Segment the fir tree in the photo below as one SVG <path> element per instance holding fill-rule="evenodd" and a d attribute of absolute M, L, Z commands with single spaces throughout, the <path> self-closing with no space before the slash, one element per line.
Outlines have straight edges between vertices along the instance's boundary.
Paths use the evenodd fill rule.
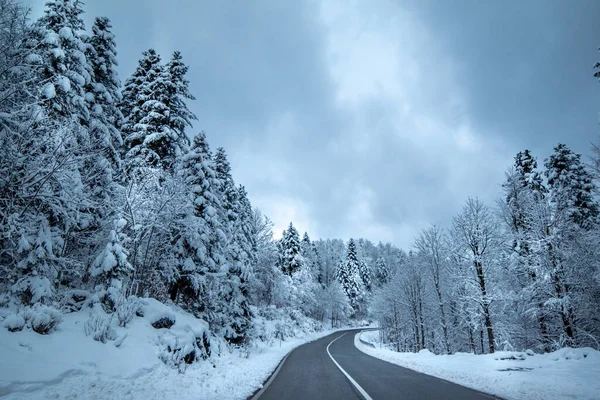
<path fill-rule="evenodd" d="M 228 342 L 237 343 L 243 341 L 251 324 L 250 320 L 251 316 L 247 297 L 248 293 L 246 285 L 246 280 L 252 272 L 251 260 L 245 259 L 247 245 L 244 241 L 242 214 L 242 208 L 241 204 L 246 200 L 240 200 L 240 193 L 231 175 L 231 168 L 224 148 L 218 148 L 214 156 L 215 172 L 218 188 L 220 207 L 218 214 L 227 243 L 226 258 L 228 267 L 226 273 L 226 277 L 220 288 L 226 307 L 222 313 L 228 317 L 221 322 Z"/>
<path fill-rule="evenodd" d="M 597 221 L 599 213 L 599 208 L 598 204 L 595 200 L 593 194 L 596 189 L 591 174 L 586 170 L 579 154 L 573 153 L 565 144 L 559 144 L 554 148 L 554 152 L 545 162 L 546 169 L 545 173 L 550 191 L 550 200 L 554 204 L 558 211 L 566 210 L 572 221 L 584 229 L 590 229 Z"/>
<path fill-rule="evenodd" d="M 86 47 L 81 36 L 84 30 L 82 2 L 78 0 L 50 0 L 46 2 L 44 14 L 37 22 L 35 28 L 32 32 L 32 38 L 37 41 L 38 54 L 45 60 L 41 73 L 44 84 L 41 88 L 40 98 L 48 115 L 52 118 L 70 118 L 74 116 L 82 124 L 88 124 L 89 114 L 85 100 L 85 86 L 91 82 L 92 69 L 85 56 Z"/>
<path fill-rule="evenodd" d="M 225 240 L 217 213 L 220 206 L 217 190 L 216 177 L 211 153 L 204 132 L 195 137 L 189 152 L 182 157 L 182 167 L 181 172 L 184 184 L 189 188 L 191 206 L 190 211 L 182 216 L 179 226 L 178 240 L 176 244 L 176 263 L 177 273 L 175 282 L 171 285 L 170 296 L 172 300 L 187 307 L 192 311 L 205 313 L 212 308 L 204 294 L 209 286 L 207 282 L 211 274 L 218 274 L 226 264 L 225 255 Z"/>
<path fill-rule="evenodd" d="M 99 152 L 108 162 L 113 174 L 120 169 L 120 156 L 119 152 L 123 142 L 120 130 L 123 121 L 123 117 L 118 106 L 121 100 L 121 84 L 117 71 L 118 66 L 116 45 L 111 23 L 107 17 L 97 17 L 94 22 L 87 52 L 87 56 L 92 69 L 92 78 L 86 89 L 88 93 L 88 104 L 91 116 L 90 127 L 93 143 Z"/>
<path fill-rule="evenodd" d="M 390 279 L 389 275 L 389 271 L 385 263 L 385 260 L 381 256 L 377 258 L 376 265 L 376 287 L 380 287 L 388 283 Z"/>
<path fill-rule="evenodd" d="M 298 232 L 291 222 L 288 228 L 284 233 L 281 242 L 282 273 L 291 276 L 300 269 L 303 263 L 303 260 L 301 252 L 301 244 L 299 234 Z"/>
<path fill-rule="evenodd" d="M 342 288 L 349 300 L 351 305 L 355 312 L 359 311 L 360 306 L 360 302 L 362 299 L 362 292 L 360 283 L 359 266 L 359 262 L 355 242 L 351 238 L 348 244 L 347 254 L 344 260 L 341 261 L 337 270 L 336 277 Z"/>
<path fill-rule="evenodd" d="M 165 68 L 161 63 L 160 57 L 152 48 L 143 53 L 143 58 L 139 61 L 138 66 L 132 77 L 126 82 L 121 109 L 125 118 L 123 129 L 125 135 L 126 155 L 126 167 L 129 172 L 140 167 L 159 167 L 167 171 L 173 171 L 176 159 L 184 153 L 187 148 L 187 138 L 180 136 L 171 129 L 170 105 L 173 89 L 169 74 L 165 72 Z"/>
<path fill-rule="evenodd" d="M 169 95 L 167 104 L 169 109 L 170 127 L 177 137 L 179 142 L 183 144 L 187 143 L 188 139 L 185 131 L 186 127 L 192 127 L 191 120 L 197 120 L 197 117 L 188 109 L 185 100 L 196 100 L 189 90 L 189 82 L 185 76 L 188 71 L 188 67 L 183 63 L 181 53 L 175 50 L 170 61 L 166 66 L 164 71 L 166 75 L 165 79 L 168 86 Z"/>
<path fill-rule="evenodd" d="M 367 291 L 370 292 L 372 288 L 371 270 L 370 269 L 364 260 L 361 259 L 359 263 L 359 267 L 358 269 L 359 273 L 362 283 Z"/>
<path fill-rule="evenodd" d="M 109 236 L 106 245 L 102 251 L 96 258 L 92 266 L 91 276 L 101 276 L 105 282 L 109 285 L 120 289 L 122 281 L 134 270 L 128 260 L 128 251 L 126 247 L 127 236 L 122 232 L 127 222 L 123 219 L 118 217 L 113 223 L 113 229 L 109 231 Z"/>

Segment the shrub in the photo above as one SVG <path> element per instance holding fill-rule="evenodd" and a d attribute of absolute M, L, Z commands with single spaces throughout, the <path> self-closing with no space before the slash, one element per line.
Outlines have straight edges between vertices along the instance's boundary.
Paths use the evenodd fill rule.
<path fill-rule="evenodd" d="M 25 325 L 25 320 L 22 315 L 16 314 L 10 314 L 5 318 L 3 322 L 3 326 L 9 330 L 11 332 L 21 331 Z"/>
<path fill-rule="evenodd" d="M 32 307 L 26 307 L 23 311 L 22 315 L 25 320 L 27 325 L 34 331 L 43 335 L 48 334 L 55 330 L 58 325 L 62 320 L 62 315 L 59 310 L 43 305 L 37 304 Z"/>
<path fill-rule="evenodd" d="M 207 359 L 210 355 L 210 345 L 208 336 L 205 331 L 201 333 L 194 333 L 191 327 L 187 326 L 182 330 L 177 332 L 167 331 L 159 336 L 160 349 L 159 354 L 159 358 L 166 364 L 171 367 L 179 370 L 179 372 L 184 372 L 188 365 L 199 359 Z"/>
<path fill-rule="evenodd" d="M 119 326 L 124 327 L 130 322 L 131 322 L 141 308 L 141 304 L 138 298 L 134 296 L 131 296 L 128 298 L 121 296 L 117 302 L 116 307 L 116 312 L 119 323 Z"/>
<path fill-rule="evenodd" d="M 111 322 L 112 318 L 109 318 L 105 316 L 97 315 L 93 315 L 84 323 L 84 331 L 87 336 L 92 336 L 94 340 L 105 343 L 116 338 L 116 335 L 114 331 L 111 326 Z"/>

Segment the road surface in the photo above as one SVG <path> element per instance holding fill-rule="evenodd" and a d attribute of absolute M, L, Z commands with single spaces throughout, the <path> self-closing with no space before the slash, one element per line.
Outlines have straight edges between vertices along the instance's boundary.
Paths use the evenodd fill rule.
<path fill-rule="evenodd" d="M 287 399 L 348 400 L 357 399 L 376 400 L 383 399 L 406 400 L 437 399 L 490 400 L 495 397 L 455 384 L 382 361 L 359 351 L 354 345 L 354 337 L 360 330 L 338 332 L 313 342 L 300 346 L 290 353 L 272 379 L 254 396 L 252 400 L 278 400 Z"/>

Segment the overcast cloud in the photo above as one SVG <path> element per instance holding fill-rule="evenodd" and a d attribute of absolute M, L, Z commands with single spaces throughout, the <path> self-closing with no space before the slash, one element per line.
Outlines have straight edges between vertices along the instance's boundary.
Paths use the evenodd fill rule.
<path fill-rule="evenodd" d="M 88 27 L 95 15 L 106 15 L 112 20 L 117 38 L 122 81 L 133 71 L 142 51 L 154 46 L 167 60 L 174 49 L 181 50 L 190 70 L 191 88 L 197 99 L 189 105 L 199 118 L 194 131 L 205 130 L 213 148 L 224 146 L 230 155 L 235 181 L 245 185 L 253 202 L 275 221 L 277 234 L 292 220 L 301 232 L 307 230 L 312 237 L 360 237 L 391 242 L 408 249 L 417 233 L 432 222 L 447 225 L 468 196 L 478 196 L 491 204 L 498 195 L 504 172 L 518 151 L 529 147 L 541 162 L 559 140 L 585 155 L 597 133 L 600 86 L 592 76 L 594 63 L 600 58 L 599 2 L 594 0 L 484 1 L 293 1 L 87 0 Z M 29 0 L 37 17 L 42 11 L 43 1 Z"/>

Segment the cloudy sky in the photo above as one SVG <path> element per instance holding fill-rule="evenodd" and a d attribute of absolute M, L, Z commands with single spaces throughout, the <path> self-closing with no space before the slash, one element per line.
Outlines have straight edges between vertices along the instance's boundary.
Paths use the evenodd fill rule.
<path fill-rule="evenodd" d="M 224 146 L 229 153 L 235 180 L 245 185 L 253 203 L 274 220 L 278 234 L 290 221 L 313 237 L 364 237 L 409 248 L 417 232 L 431 223 L 449 224 L 468 196 L 478 196 L 493 205 L 505 172 L 516 152 L 529 147 L 542 161 L 559 140 L 582 154 L 589 154 L 589 144 L 600 131 L 597 117 L 600 110 L 600 85 L 593 77 L 593 66 L 600 56 L 599 0 L 480 1 L 476 0 L 399 1 L 375 0 L 306 1 L 86 0 L 88 27 L 94 16 L 105 15 L 112 19 L 119 49 L 120 71 L 123 80 L 133 71 L 142 51 L 153 46 L 166 58 L 177 48 L 190 66 L 189 79 L 197 100 L 189 105 L 199 118 L 194 131 L 205 130 L 213 148 Z M 41 14 L 44 0 L 26 0 L 33 8 L 34 17 Z"/>

